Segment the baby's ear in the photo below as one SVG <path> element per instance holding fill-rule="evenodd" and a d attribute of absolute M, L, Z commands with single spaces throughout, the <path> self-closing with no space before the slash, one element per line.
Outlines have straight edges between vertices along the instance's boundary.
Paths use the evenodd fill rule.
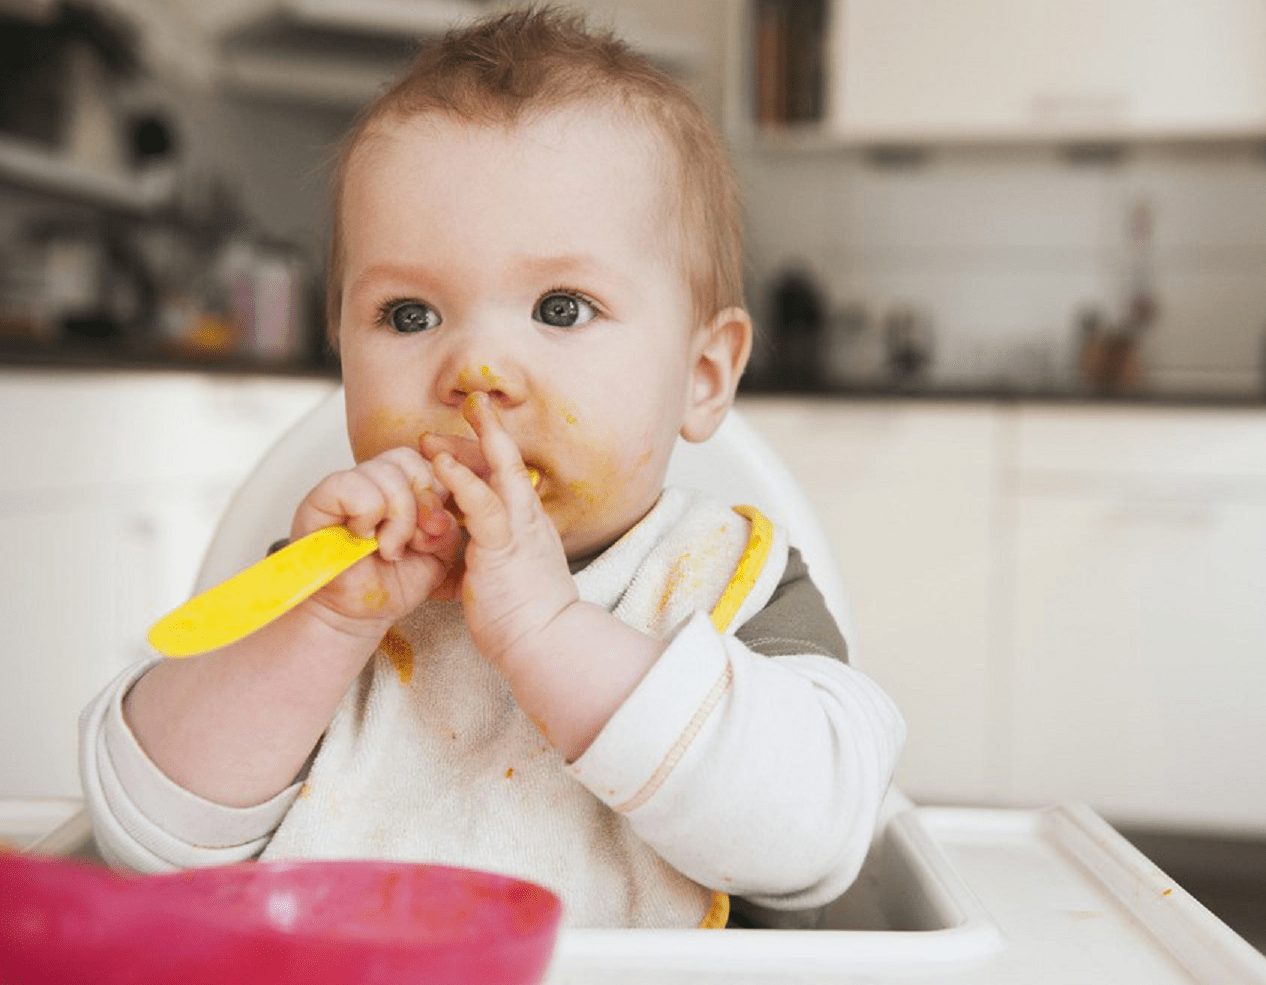
<path fill-rule="evenodd" d="M 680 433 L 687 441 L 700 442 L 710 437 L 719 425 L 733 402 L 738 383 L 750 355 L 753 331 L 750 316 L 742 307 L 730 307 L 721 311 L 708 324 L 698 328 L 691 347 L 691 361 L 687 406 Z"/>

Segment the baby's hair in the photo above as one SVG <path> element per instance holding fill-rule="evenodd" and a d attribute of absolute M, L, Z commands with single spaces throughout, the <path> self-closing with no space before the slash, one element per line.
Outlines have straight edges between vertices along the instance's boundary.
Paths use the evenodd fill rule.
<path fill-rule="evenodd" d="M 422 45 L 401 76 L 366 107 L 339 149 L 334 181 L 333 228 L 326 302 L 329 334 L 336 345 L 342 298 L 342 196 L 350 162 L 358 146 L 380 125 L 432 114 L 488 125 L 512 125 L 528 114 L 580 104 L 596 104 L 624 112 L 659 134 L 675 159 L 666 163 L 677 194 L 670 201 L 678 215 L 676 249 L 688 272 L 696 323 L 705 323 L 724 308 L 743 305 L 741 217 L 736 181 L 721 143 L 696 103 L 682 86 L 607 31 L 589 30 L 581 16 L 547 6 L 535 6 L 497 15 L 449 32 L 440 40 Z"/>

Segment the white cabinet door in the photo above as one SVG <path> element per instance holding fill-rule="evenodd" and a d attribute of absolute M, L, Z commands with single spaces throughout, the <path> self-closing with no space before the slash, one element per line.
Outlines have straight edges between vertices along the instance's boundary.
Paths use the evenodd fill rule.
<path fill-rule="evenodd" d="M 996 506 L 995 461 L 997 413 L 991 405 L 841 402 L 749 397 L 740 404 L 745 416 L 777 448 L 806 491 L 830 539 L 846 585 L 857 630 L 858 664 L 891 694 L 907 718 L 910 735 L 897 780 L 915 800 L 973 802 L 994 798 L 999 763 L 996 737 L 1001 725 L 992 611 L 992 547 Z"/>
<path fill-rule="evenodd" d="M 1266 832 L 1266 775 L 1260 767 L 1260 747 L 1266 736 L 1266 425 L 1260 412 L 1223 410 L 1029 408 L 1017 412 L 1010 547 L 1001 584 L 1008 588 L 1013 701 L 1005 745 L 1010 751 L 1008 794 L 1024 803 L 1080 798 L 1120 822 Z"/>
<path fill-rule="evenodd" d="M 3 686 L 0 699 L 0 796 L 78 796 L 76 745 L 78 715 L 92 695 L 141 651 L 133 631 L 149 585 L 147 576 L 154 550 L 152 532 L 141 517 L 130 516 L 112 504 L 97 506 L 80 501 L 10 504 L 0 512 L 0 537 L 5 547 L 0 579 L 5 625 Z"/>
<path fill-rule="evenodd" d="M 200 558 L 232 490 L 277 436 L 329 391 L 329 381 L 211 379 L 189 374 L 10 373 L 0 373 L 0 413 L 15 425 L 0 433 L 0 607 L 6 635 L 0 654 L 0 797 L 78 796 L 76 729 L 79 712 L 108 680 L 143 653 L 145 633 L 153 620 L 189 596 Z"/>
<path fill-rule="evenodd" d="M 1021 496 L 1017 504 L 1014 584 L 1014 691 L 1010 727 L 1010 792 L 1014 800 L 1037 803 L 1082 799 L 1116 821 L 1266 833 L 1266 773 L 1260 761 L 1266 722 L 1266 503 L 1176 494 L 1149 496 L 1070 493 Z"/>
<path fill-rule="evenodd" d="M 117 673 L 146 653 L 145 636 L 151 623 L 190 595 L 200 559 L 231 491 L 228 487 L 157 491 L 139 487 L 99 491 L 93 495 L 63 491 L 32 496 L 0 493 L 0 543 L 5 544 L 0 574 L 0 601 L 7 630 L 2 660 L 4 687 L 0 689 L 0 796 L 79 796 L 76 739 L 77 716 L 93 695 Z"/>
<path fill-rule="evenodd" d="M 1266 130 L 1266 3 L 1249 0 L 835 0 L 833 21 L 831 111 L 834 129 L 842 136 L 875 140 L 1016 137 L 1086 138 L 1225 135 Z"/>

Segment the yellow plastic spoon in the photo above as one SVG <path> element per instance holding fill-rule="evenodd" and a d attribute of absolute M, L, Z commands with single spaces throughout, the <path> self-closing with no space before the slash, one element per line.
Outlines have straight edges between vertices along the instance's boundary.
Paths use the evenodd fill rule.
<path fill-rule="evenodd" d="M 168 657 L 185 657 L 212 650 L 244 638 L 293 608 L 356 562 L 372 553 L 379 546 L 374 538 L 360 538 L 342 525 L 318 530 L 273 553 L 225 581 L 193 597 L 154 624 L 147 638 L 156 651 Z"/>
<path fill-rule="evenodd" d="M 150 645 L 166 657 L 186 657 L 216 649 L 244 638 L 289 611 L 354 564 L 378 548 L 375 538 L 362 538 L 340 525 L 317 530 L 268 556 L 221 583 L 195 596 L 156 622 L 147 634 Z M 528 474 L 534 488 L 540 484 L 540 470 L 528 465 Z"/>

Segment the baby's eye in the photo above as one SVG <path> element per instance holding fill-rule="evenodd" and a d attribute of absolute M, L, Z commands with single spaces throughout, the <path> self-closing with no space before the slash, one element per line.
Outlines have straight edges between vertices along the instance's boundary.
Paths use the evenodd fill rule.
<path fill-rule="evenodd" d="M 566 292 L 557 291 L 547 294 L 539 300 L 533 315 L 535 320 L 554 327 L 572 327 L 586 323 L 594 319 L 598 313 L 592 304 L 580 296 Z"/>
<path fill-rule="evenodd" d="M 380 313 L 380 320 L 398 332 L 408 334 L 421 332 L 437 327 L 442 321 L 441 316 L 431 306 L 415 301 L 393 301 L 384 305 Z"/>

